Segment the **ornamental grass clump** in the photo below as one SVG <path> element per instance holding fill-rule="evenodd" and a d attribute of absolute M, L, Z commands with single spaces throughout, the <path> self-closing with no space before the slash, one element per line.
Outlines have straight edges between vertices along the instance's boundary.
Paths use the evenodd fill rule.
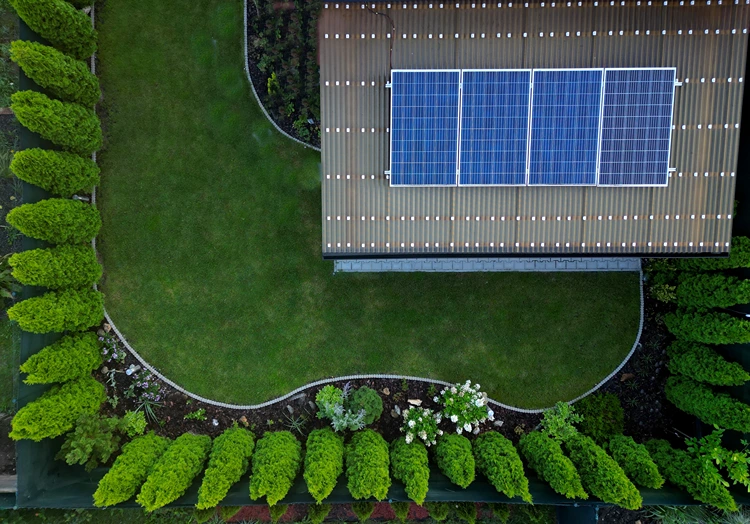
<path fill-rule="evenodd" d="M 750 342 L 750 321 L 741 319 L 726 313 L 710 312 L 701 312 L 691 313 L 679 311 L 675 313 L 668 313 L 665 317 L 665 323 L 670 332 L 680 339 L 708 344 L 730 344 Z"/>
<path fill-rule="evenodd" d="M 103 295 L 99 292 L 92 289 L 68 289 L 55 292 L 49 292 L 41 296 L 29 298 L 11 307 L 7 312 L 9 318 L 17 323 L 22 330 L 33 333 L 43 333 L 73 331 L 82 331 L 99 324 L 104 317 L 103 302 Z"/>
<path fill-rule="evenodd" d="M 302 460 L 301 444 L 290 431 L 279 431 L 277 432 L 267 432 L 257 443 L 252 462 L 252 474 L 250 480 L 250 496 L 254 501 L 266 495 L 268 506 L 273 506 L 285 497 L 290 489 L 299 471 Z"/>
<path fill-rule="evenodd" d="M 360 429 L 380 418 L 383 409 L 382 400 L 376 391 L 366 386 L 361 387 L 353 392 L 348 382 L 343 390 L 331 385 L 324 386 L 316 395 L 316 403 L 319 409 L 317 416 L 321 419 L 329 419 L 335 431 L 342 431 L 346 430 L 355 431 Z"/>
<path fill-rule="evenodd" d="M 49 242 L 53 244 L 81 244 L 90 242 L 98 233 L 102 224 L 99 212 L 95 207 L 79 201 L 64 199 L 48 199 L 34 203 L 24 204 L 11 210 L 7 215 L 6 219 L 8 223 L 29 237 Z"/>
<path fill-rule="evenodd" d="M 85 287 L 99 281 L 102 275 L 102 268 L 97 260 L 95 251 L 91 246 L 81 245 L 62 245 L 51 248 L 34 249 L 16 253 L 9 258 L 9 265 L 13 268 L 12 275 L 20 282 L 27 285 L 46 287 L 52 290 L 69 287 Z"/>
<path fill-rule="evenodd" d="M 632 437 L 621 435 L 613 437 L 609 442 L 609 450 L 612 457 L 622 468 L 625 473 L 632 482 L 643 487 L 654 489 L 660 489 L 664 483 L 664 480 L 646 448 L 643 444 L 636 443 Z"/>
<path fill-rule="evenodd" d="M 343 471 L 344 455 L 344 445 L 343 438 L 328 428 L 311 431 L 307 439 L 304 466 L 304 478 L 309 492 L 318 504 L 330 495 Z"/>
<path fill-rule="evenodd" d="M 356 499 L 366 499 L 372 497 L 378 500 L 385 499 L 391 484 L 389 472 L 389 454 L 388 445 L 381 435 L 372 430 L 365 430 L 354 434 L 350 443 L 346 446 L 345 455 L 347 486 L 351 495 Z"/>
<path fill-rule="evenodd" d="M 392 477 L 404 483 L 407 496 L 419 505 L 423 504 L 427 494 L 430 472 L 427 448 L 420 442 L 407 443 L 405 438 L 399 438 L 390 444 L 390 458 Z"/>
<path fill-rule="evenodd" d="M 66 152 L 32 148 L 15 153 L 10 164 L 10 169 L 18 178 L 67 199 L 77 193 L 91 193 L 92 188 L 100 182 L 100 168 L 89 158 Z"/>
<path fill-rule="evenodd" d="M 742 280 L 732 276 L 727 276 L 720 273 L 701 273 L 682 279 L 676 290 L 677 302 L 680 307 L 711 308 L 717 307 L 726 308 L 738 304 L 745 304 L 750 303 L 750 279 Z"/>
<path fill-rule="evenodd" d="M 532 497 L 529 491 L 529 485 L 523 469 L 523 464 L 512 442 L 498 432 L 490 431 L 478 436 L 472 445 L 477 469 L 486 477 L 499 493 L 503 493 L 510 498 L 520 496 L 526 503 L 532 503 Z"/>
<path fill-rule="evenodd" d="M 254 436 L 249 430 L 235 426 L 226 430 L 213 441 L 208 465 L 198 492 L 198 500 L 196 506 L 199 510 L 217 507 L 226 496 L 229 490 L 247 472 L 254 447 Z"/>
<path fill-rule="evenodd" d="M 87 332 L 81 334 L 67 335 L 28 358 L 20 367 L 20 371 L 29 375 L 23 381 L 27 384 L 38 384 L 61 383 L 87 376 L 102 363 L 101 348 L 96 334 L 92 332 Z"/>
<path fill-rule="evenodd" d="M 727 394 L 714 392 L 709 387 L 684 377 L 672 376 L 667 379 L 665 390 L 667 399 L 679 409 L 697 417 L 704 423 L 726 429 L 732 429 L 742 432 L 750 432 L 750 406 L 733 398 Z"/>
<path fill-rule="evenodd" d="M 579 474 L 572 462 L 564 453 L 559 443 L 551 438 L 538 431 L 534 431 L 525 435 L 520 439 L 519 447 L 528 464 L 542 480 L 546 481 L 554 491 L 570 499 L 587 499 L 588 495 L 583 488 Z"/>
<path fill-rule="evenodd" d="M 461 435 L 464 431 L 478 433 L 480 424 L 488 420 L 494 420 L 494 412 L 487 405 L 487 394 L 480 392 L 480 384 L 471 385 L 471 381 L 467 380 L 463 385 L 459 383 L 441 390 L 440 396 L 436 396 L 433 400 L 443 406 L 441 414 L 442 418 L 449 419 L 456 427 L 456 433 Z"/>
<path fill-rule="evenodd" d="M 428 447 L 436 444 L 437 437 L 443 435 L 443 431 L 438 428 L 438 424 L 442 421 L 442 417 L 440 413 L 434 413 L 431 409 L 423 408 L 417 408 L 411 406 L 402 412 L 404 421 L 400 431 L 405 434 L 405 442 L 410 445 L 417 437 Z"/>
<path fill-rule="evenodd" d="M 699 343 L 677 340 L 668 347 L 667 352 L 669 357 L 668 368 L 672 373 L 682 375 L 697 381 L 716 386 L 739 386 L 750 380 L 750 374 L 740 364 L 727 361 L 716 352 L 708 347 Z"/>
<path fill-rule="evenodd" d="M 442 436 L 434 450 L 437 464 L 440 469 L 449 479 L 453 483 L 463 488 L 467 488 L 473 481 L 475 477 L 475 460 L 472 454 L 471 443 L 467 438 L 461 435 L 455 435 L 450 434 Z"/>

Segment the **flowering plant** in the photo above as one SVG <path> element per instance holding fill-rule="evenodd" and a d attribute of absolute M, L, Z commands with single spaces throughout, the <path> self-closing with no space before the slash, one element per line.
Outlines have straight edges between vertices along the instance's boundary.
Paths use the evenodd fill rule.
<path fill-rule="evenodd" d="M 410 406 L 408 410 L 403 410 L 404 423 L 400 431 L 405 433 L 405 440 L 408 445 L 417 437 L 421 439 L 427 447 L 436 444 L 436 438 L 444 433 L 438 428 L 438 424 L 442 421 L 442 417 L 440 413 L 434 413 L 433 410 L 425 408 L 417 408 Z"/>
<path fill-rule="evenodd" d="M 119 347 L 118 343 L 115 337 L 109 333 L 105 333 L 103 336 L 99 336 L 98 339 L 102 346 L 102 353 L 104 362 L 115 362 L 120 364 L 124 363 L 126 356 L 126 351 Z"/>
<path fill-rule="evenodd" d="M 132 382 L 124 393 L 127 398 L 136 399 L 137 402 L 149 401 L 158 402 L 162 399 L 161 385 L 155 376 L 149 370 L 141 370 L 131 374 Z"/>
<path fill-rule="evenodd" d="M 480 384 L 471 385 L 471 381 L 467 380 L 464 384 L 457 384 L 443 389 L 439 397 L 435 396 L 433 400 L 443 406 L 442 417 L 448 419 L 456 425 L 456 433 L 461 434 L 465 432 L 479 433 L 479 425 L 487 420 L 494 420 L 494 412 L 487 405 L 487 394 L 480 392 Z"/>

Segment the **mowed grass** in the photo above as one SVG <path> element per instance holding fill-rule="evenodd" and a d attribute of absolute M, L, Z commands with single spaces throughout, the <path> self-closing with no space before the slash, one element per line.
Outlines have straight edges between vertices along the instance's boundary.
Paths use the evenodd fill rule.
<path fill-rule="evenodd" d="M 332 274 L 332 262 L 321 261 L 319 155 L 282 138 L 263 117 L 252 96 L 243 71 L 242 2 L 235 0 L 163 0 L 153 3 L 107 2 L 97 18 L 100 35 L 99 70 L 105 92 L 108 144 L 99 157 L 104 177 L 97 197 L 105 223 L 98 244 L 105 267 L 106 308 L 132 345 L 167 376 L 197 394 L 232 403 L 258 403 L 317 379 L 353 373 L 396 373 L 457 381 L 472 378 L 499 401 L 526 408 L 545 407 L 583 393 L 612 371 L 628 353 L 636 336 L 639 314 L 638 274 Z"/>

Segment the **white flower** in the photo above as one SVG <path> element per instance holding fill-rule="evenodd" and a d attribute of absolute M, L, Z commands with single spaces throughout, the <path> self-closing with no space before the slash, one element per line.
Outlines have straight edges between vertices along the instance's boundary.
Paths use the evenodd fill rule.
<path fill-rule="evenodd" d="M 461 435 L 463 431 L 462 428 L 457 428 L 457 434 Z"/>
<path fill-rule="evenodd" d="M 415 421 L 411 420 L 409 422 L 408 420 L 408 425 L 411 429 L 412 428 L 415 426 Z"/>
<path fill-rule="evenodd" d="M 483 401 L 482 399 L 478 399 L 474 401 L 474 404 L 478 407 L 482 407 L 483 405 Z"/>
<path fill-rule="evenodd" d="M 455 423 L 458 422 L 458 416 L 456 415 L 452 415 L 450 418 L 451 422 Z"/>
<path fill-rule="evenodd" d="M 480 384 L 476 383 L 478 384 L 474 384 L 476 385 L 474 386 L 477 391 L 481 390 L 480 389 Z"/>
<path fill-rule="evenodd" d="M 438 435 L 442 435 L 444 434 L 443 430 L 438 430 L 437 433 Z"/>
<path fill-rule="evenodd" d="M 425 431 L 423 430 L 424 431 L 420 431 L 419 433 L 420 439 L 421 437 L 424 441 L 425 440 L 427 439 L 427 435 Z"/>
<path fill-rule="evenodd" d="M 406 437 L 405 435 L 405 440 L 407 444 L 409 444 L 413 441 L 413 437 L 411 433 L 407 433 Z"/>
<path fill-rule="evenodd" d="M 467 431 L 471 431 L 472 427 L 471 424 L 467 423 L 462 427 Z"/>
<path fill-rule="evenodd" d="M 488 408 L 488 416 L 491 420 L 494 415 L 494 411 L 493 410 Z"/>
<path fill-rule="evenodd" d="M 457 391 L 456 387 L 451 387 L 451 393 L 456 394 L 457 392 Z"/>
<path fill-rule="evenodd" d="M 433 401 L 437 403 L 438 401 L 439 403 L 439 400 L 437 396 L 436 395 L 433 399 Z"/>
<path fill-rule="evenodd" d="M 477 425 L 473 431 L 473 435 L 474 433 L 475 435 L 479 433 L 480 429 Z"/>

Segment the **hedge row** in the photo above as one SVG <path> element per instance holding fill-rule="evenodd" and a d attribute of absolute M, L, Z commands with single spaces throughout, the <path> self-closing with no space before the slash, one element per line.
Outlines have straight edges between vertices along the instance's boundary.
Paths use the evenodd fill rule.
<path fill-rule="evenodd" d="M 52 332 L 81 331 L 100 324 L 104 317 L 103 296 L 100 292 L 87 288 L 81 289 L 69 289 L 53 292 L 49 292 L 41 296 L 30 298 L 16 304 L 7 310 L 7 314 L 10 319 L 17 322 L 20 328 L 27 332 L 43 334 Z"/>
<path fill-rule="evenodd" d="M 91 246 L 81 245 L 61 245 L 53 248 L 44 248 L 25 251 L 12 255 L 9 260 L 9 265 L 13 268 L 12 275 L 22 284 L 45 287 L 54 290 L 67 287 L 80 288 L 90 286 L 102 277 L 102 268 L 97 260 L 95 251 Z"/>
<path fill-rule="evenodd" d="M 746 343 L 750 342 L 750 321 L 743 320 L 726 313 L 710 312 L 705 313 L 699 312 L 690 313 L 679 311 L 675 313 L 668 313 L 665 317 L 665 323 L 668 329 L 678 338 L 685 340 L 710 344 L 723 344 Z"/>
<path fill-rule="evenodd" d="M 21 372 L 29 374 L 23 383 L 34 384 L 61 383 L 87 376 L 103 362 L 96 334 L 92 332 L 85 333 L 65 336 L 56 342 L 44 348 L 39 352 L 28 358 L 20 368 Z"/>
<path fill-rule="evenodd" d="M 16 152 L 10 164 L 10 169 L 18 178 L 62 197 L 67 198 L 79 192 L 90 193 L 93 187 L 99 183 L 100 168 L 91 159 L 71 153 L 34 148 Z"/>
<path fill-rule="evenodd" d="M 740 364 L 727 361 L 709 347 L 693 342 L 679 340 L 672 343 L 667 350 L 669 358 L 668 368 L 673 373 L 683 375 L 696 381 L 718 386 L 739 386 L 750 380 L 750 376 Z"/>
<path fill-rule="evenodd" d="M 706 424 L 715 425 L 724 429 L 732 429 L 742 432 L 750 432 L 750 406 L 724 393 L 716 393 L 706 386 L 688 378 L 675 376 L 670 376 L 667 381 L 665 391 L 667 399 L 680 409 L 697 417 Z"/>

